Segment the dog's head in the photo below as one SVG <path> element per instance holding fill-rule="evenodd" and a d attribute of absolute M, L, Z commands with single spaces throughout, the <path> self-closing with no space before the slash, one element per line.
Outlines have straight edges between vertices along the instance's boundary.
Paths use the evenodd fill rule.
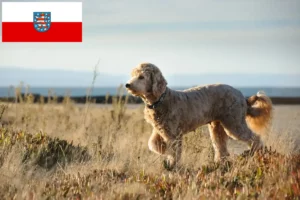
<path fill-rule="evenodd" d="M 158 67 L 150 63 L 144 63 L 140 64 L 132 70 L 131 74 L 131 78 L 127 83 L 125 86 L 130 93 L 135 96 L 146 97 L 150 95 L 155 96 L 153 97 L 159 98 L 165 90 L 167 85 L 167 81 L 166 81 Z"/>

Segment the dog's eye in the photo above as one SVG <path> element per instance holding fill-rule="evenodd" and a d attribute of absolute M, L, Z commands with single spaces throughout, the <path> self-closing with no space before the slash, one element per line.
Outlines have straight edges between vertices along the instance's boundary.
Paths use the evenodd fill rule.
<path fill-rule="evenodd" d="M 139 76 L 138 79 L 140 79 L 140 80 L 145 78 L 143 77 L 145 76 Z"/>

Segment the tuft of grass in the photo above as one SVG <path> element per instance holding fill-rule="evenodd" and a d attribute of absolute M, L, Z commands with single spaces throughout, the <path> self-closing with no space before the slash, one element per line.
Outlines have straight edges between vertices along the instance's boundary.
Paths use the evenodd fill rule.
<path fill-rule="evenodd" d="M 21 147 L 21 158 L 19 158 L 24 164 L 28 163 L 42 167 L 49 170 L 58 165 L 63 166 L 63 167 L 67 164 L 73 162 L 85 162 L 91 159 L 91 158 L 86 147 L 76 146 L 64 140 L 57 138 L 52 138 L 41 132 L 34 135 L 27 133 L 23 131 L 15 131 L 9 130 L 5 128 L 0 128 L 0 145 L 3 149 L 2 156 L 9 153 L 15 146 Z"/>
<path fill-rule="evenodd" d="M 9 107 L 6 105 L 2 105 L 1 103 L 0 108 L 0 122 L 1 124 L 1 120 L 4 113 L 7 109 Z"/>
<path fill-rule="evenodd" d="M 124 93 L 124 86 L 121 84 L 117 90 L 117 94 L 118 94 L 115 98 L 114 96 L 112 100 L 112 104 L 113 110 L 111 112 L 111 116 L 113 121 L 116 121 L 119 126 L 121 121 L 124 118 L 125 114 L 127 108 L 126 105 L 128 101 L 128 93 L 125 97 L 125 99 L 122 98 Z"/>

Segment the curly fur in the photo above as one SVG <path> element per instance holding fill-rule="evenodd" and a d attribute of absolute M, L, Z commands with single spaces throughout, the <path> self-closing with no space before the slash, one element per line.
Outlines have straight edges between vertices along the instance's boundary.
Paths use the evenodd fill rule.
<path fill-rule="evenodd" d="M 228 85 L 222 84 L 215 84 L 196 87 L 181 91 L 176 91 L 167 87 L 167 82 L 158 67 L 150 63 L 142 63 L 132 70 L 132 77 L 126 85 L 129 92 L 134 95 L 142 98 L 146 105 L 150 105 L 158 101 L 163 93 L 165 93 L 164 99 L 154 110 L 145 105 L 144 114 L 146 121 L 152 125 L 153 129 L 152 134 L 148 142 L 149 149 L 157 154 L 166 155 L 169 166 L 172 167 L 180 160 L 182 141 L 182 136 L 186 133 L 193 131 L 200 126 L 208 124 L 211 138 L 215 152 L 215 161 L 219 161 L 222 158 L 229 155 L 227 148 L 227 142 L 228 136 L 234 139 L 246 142 L 250 148 L 254 151 L 261 147 L 262 143 L 259 135 L 252 131 L 260 131 L 266 128 L 271 119 L 272 103 L 270 99 L 264 94 L 259 93 L 246 100 L 240 91 Z"/>
<path fill-rule="evenodd" d="M 272 107 L 272 103 L 270 99 L 266 94 L 262 92 L 258 92 L 257 94 L 250 97 L 247 100 L 248 107 L 246 119 L 247 123 L 251 130 L 260 135 L 265 134 L 268 129 L 272 119 L 273 108 Z"/>

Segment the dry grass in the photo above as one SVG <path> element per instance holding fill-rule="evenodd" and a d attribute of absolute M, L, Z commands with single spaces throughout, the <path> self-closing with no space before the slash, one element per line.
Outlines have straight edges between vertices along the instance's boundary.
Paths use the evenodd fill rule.
<path fill-rule="evenodd" d="M 143 107 L 127 108 L 126 100 L 122 102 L 119 97 L 114 100 L 113 105 L 101 106 L 90 103 L 80 106 L 76 105 L 67 97 L 63 104 L 56 104 L 54 100 L 48 104 L 32 104 L 32 100 L 29 95 L 18 104 L 1 104 L 0 112 L 0 199 L 157 199 L 284 199 L 300 199 L 300 156 L 290 152 L 297 152 L 297 141 L 293 140 L 281 139 L 288 136 L 282 133 L 279 137 L 274 137 L 273 133 L 278 132 L 279 128 L 275 126 L 265 142 L 281 153 L 266 149 L 251 157 L 246 154 L 231 156 L 228 161 L 221 164 L 212 163 L 213 154 L 206 126 L 202 127 L 184 137 L 184 143 L 183 158 L 179 169 L 171 172 L 164 169 L 161 158 L 147 150 L 147 141 L 152 129 L 143 119 Z M 244 147 L 235 141 L 230 141 L 230 150 L 232 154 L 243 152 Z M 285 111 L 279 110 L 277 116 L 282 116 Z M 299 121 L 293 125 L 288 124 L 290 128 L 299 125 Z M 300 113 L 299 107 L 296 107 L 296 116 Z M 281 119 L 275 119 L 275 123 L 282 123 Z M 291 121 L 294 115 L 284 120 Z"/>

